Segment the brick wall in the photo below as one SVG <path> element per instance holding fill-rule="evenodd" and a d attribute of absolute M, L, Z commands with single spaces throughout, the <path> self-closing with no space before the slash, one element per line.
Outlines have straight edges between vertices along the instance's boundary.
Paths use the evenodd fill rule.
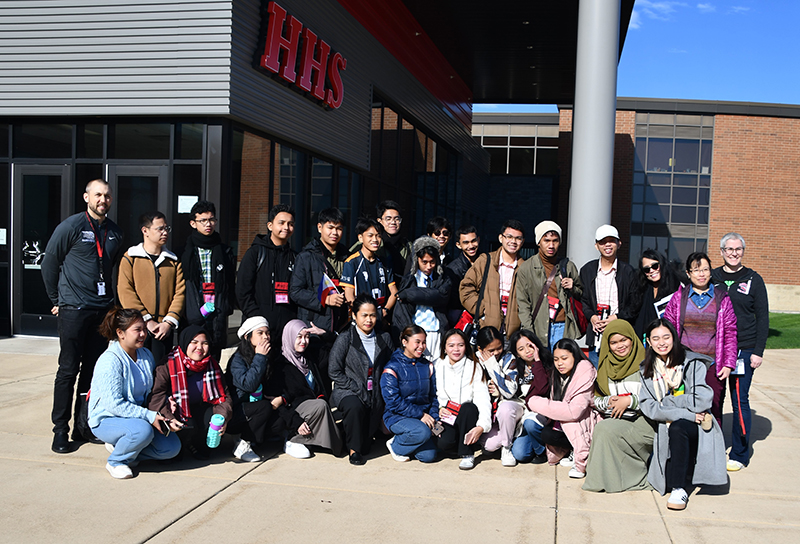
<path fill-rule="evenodd" d="M 717 243 L 726 232 L 736 231 L 746 239 L 747 249 L 744 261 L 746 265 L 758 271 L 769 284 L 794 285 L 798 284 L 800 257 L 791 245 L 796 242 L 800 204 L 800 119 L 716 115 L 711 187 L 709 253 L 714 265 L 722 264 Z"/>
<path fill-rule="evenodd" d="M 633 170 L 634 166 L 635 118 L 635 111 L 616 111 L 616 117 L 611 222 L 618 230 L 623 243 L 618 258 L 627 261 L 629 257 L 630 235 L 630 217 L 632 198 Z M 571 162 L 572 124 L 573 110 L 561 109 L 559 119 L 559 170 L 560 180 L 559 189 L 558 216 L 555 220 L 561 227 L 566 241 L 569 217 L 569 192 L 571 185 Z"/>
<path fill-rule="evenodd" d="M 266 223 L 269 211 L 269 187 L 271 160 L 270 140 L 245 131 L 242 152 L 242 167 L 240 191 L 239 228 L 239 262 L 257 234 L 266 232 Z M 277 160 L 274 167 L 279 167 Z M 277 194 L 274 202 L 278 202 Z"/>

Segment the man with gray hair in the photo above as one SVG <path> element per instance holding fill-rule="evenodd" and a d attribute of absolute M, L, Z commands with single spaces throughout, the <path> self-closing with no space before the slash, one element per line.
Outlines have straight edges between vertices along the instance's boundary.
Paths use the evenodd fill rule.
<path fill-rule="evenodd" d="M 544 221 L 535 226 L 535 239 L 538 246 L 538 254 L 523 262 L 519 269 L 517 277 L 517 297 L 521 327 L 533 331 L 544 344 L 551 348 L 560 339 L 565 338 L 576 339 L 582 336 L 578 324 L 576 313 L 584 311 L 579 303 L 574 309 L 572 300 L 580 300 L 583 290 L 577 267 L 573 262 L 558 257 L 562 231 L 559 225 L 552 221 Z"/>
<path fill-rule="evenodd" d="M 733 472 L 738 471 L 748 465 L 750 454 L 750 441 L 751 413 L 749 405 L 749 391 L 754 370 L 761 365 L 769 329 L 769 314 L 768 297 L 764 281 L 760 275 L 742 264 L 745 247 L 745 240 L 739 233 L 731 232 L 723 236 L 720 243 L 720 252 L 725 265 L 712 270 L 712 280 L 729 295 L 737 320 L 737 333 L 738 349 L 737 366 L 730 375 L 729 385 L 733 410 L 732 445 L 727 464 L 727 470 Z"/>

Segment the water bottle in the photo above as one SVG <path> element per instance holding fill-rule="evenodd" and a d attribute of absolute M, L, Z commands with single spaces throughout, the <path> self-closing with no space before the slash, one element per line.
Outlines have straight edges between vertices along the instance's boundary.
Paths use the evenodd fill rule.
<path fill-rule="evenodd" d="M 257 402 L 261 400 L 262 398 L 262 385 L 259 385 L 255 392 L 253 392 L 250 396 L 250 402 Z"/>
<path fill-rule="evenodd" d="M 225 417 L 219 414 L 214 414 L 211 419 L 207 436 L 207 446 L 210 448 L 215 448 L 219 446 L 221 438 L 220 432 L 225 422 Z"/>
<path fill-rule="evenodd" d="M 215 306 L 214 302 L 205 302 L 203 306 L 200 308 L 200 312 L 203 317 L 206 317 L 215 311 Z"/>

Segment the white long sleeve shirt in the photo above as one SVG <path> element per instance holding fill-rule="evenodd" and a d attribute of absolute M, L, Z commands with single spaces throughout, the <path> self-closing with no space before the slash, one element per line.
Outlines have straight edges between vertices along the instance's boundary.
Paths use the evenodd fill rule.
<path fill-rule="evenodd" d="M 451 366 L 448 357 L 435 361 L 436 391 L 440 408 L 446 407 L 448 400 L 460 404 L 471 401 L 478 409 L 478 418 L 477 425 L 483 428 L 485 433 L 489 432 L 491 428 L 491 401 L 487 384 L 482 380 L 483 375 L 481 366 L 465 357 Z"/>

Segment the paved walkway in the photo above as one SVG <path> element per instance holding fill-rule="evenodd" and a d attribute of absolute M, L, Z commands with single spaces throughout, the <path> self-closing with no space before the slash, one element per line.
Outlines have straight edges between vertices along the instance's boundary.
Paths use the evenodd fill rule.
<path fill-rule="evenodd" d="M 103 468 L 107 454 L 102 446 L 85 444 L 69 455 L 52 454 L 50 412 L 58 343 L 50 339 L 0 339 L 0 482 L 0 540 L 4 542 L 122 542 L 362 542 L 517 543 L 574 542 L 657 543 L 748 542 L 771 543 L 796 542 L 800 524 L 800 386 L 795 369 L 800 350 L 770 351 L 765 356 L 765 366 L 756 372 L 751 398 L 754 409 L 754 455 L 750 468 L 731 475 L 730 488 L 695 491 L 685 512 L 667 511 L 665 499 L 650 491 L 609 495 L 581 491 L 581 481 L 569 479 L 563 467 L 533 466 L 502 467 L 498 459 L 482 459 L 472 472 L 459 472 L 456 459 L 429 465 L 395 463 L 380 446 L 363 467 L 352 467 L 346 460 L 319 453 L 311 460 L 294 460 L 273 447 L 262 464 L 244 464 L 231 460 L 232 437 L 226 437 L 209 464 L 188 460 L 167 466 L 144 463 L 134 480 L 114 481 Z M 730 427 L 730 407 L 724 421 Z"/>

